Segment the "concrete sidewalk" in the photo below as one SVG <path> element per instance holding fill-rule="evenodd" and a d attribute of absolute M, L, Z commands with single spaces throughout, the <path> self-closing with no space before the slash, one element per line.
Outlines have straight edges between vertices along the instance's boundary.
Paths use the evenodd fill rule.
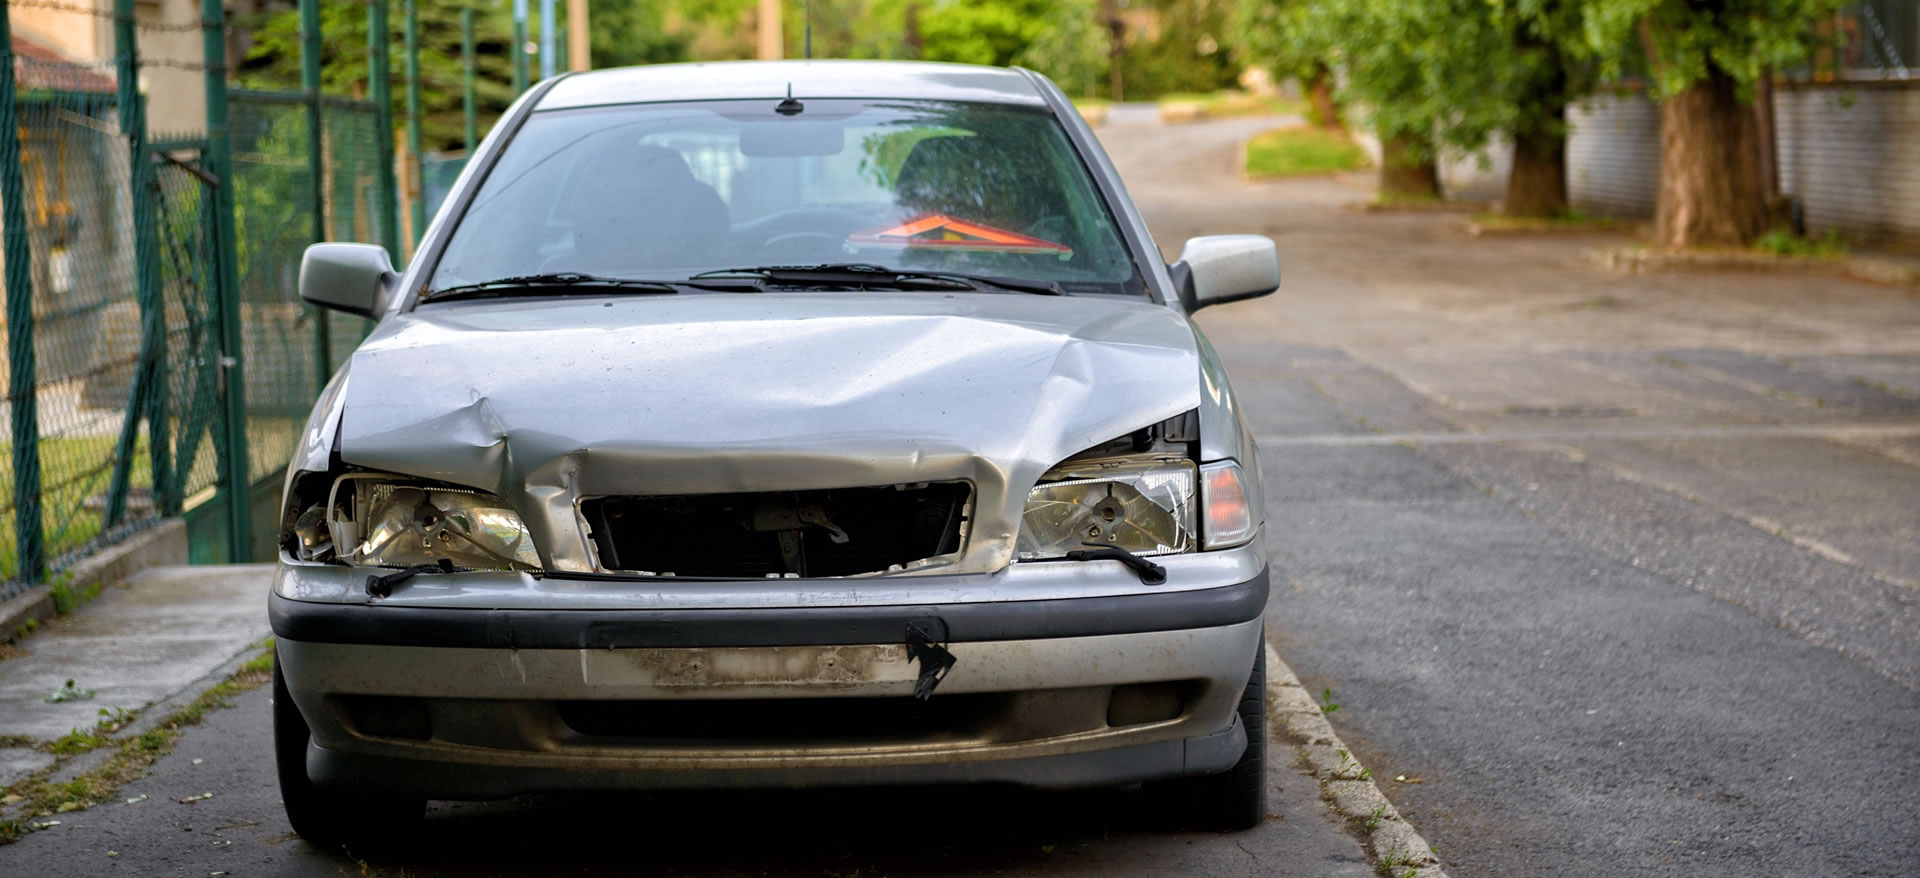
<path fill-rule="evenodd" d="M 19 655 L 0 663 L 0 738 L 52 741 L 75 728 L 92 728 L 102 711 L 137 710 L 175 694 L 270 634 L 264 605 L 273 570 L 271 564 L 157 567 L 141 572 L 119 587 L 108 587 L 97 599 L 18 644 Z M 0 786 L 51 763 L 52 757 L 43 750 L 15 747 L 0 749 Z M 78 689 L 93 689 L 93 698 L 52 703 L 45 699 L 70 679 Z"/>

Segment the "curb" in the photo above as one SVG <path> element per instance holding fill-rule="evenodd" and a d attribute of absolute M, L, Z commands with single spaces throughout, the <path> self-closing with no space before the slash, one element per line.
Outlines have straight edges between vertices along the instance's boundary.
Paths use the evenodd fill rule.
<path fill-rule="evenodd" d="M 1447 878 L 1430 844 L 1406 821 L 1371 778 L 1371 773 L 1354 758 L 1328 722 L 1323 710 L 1269 643 L 1267 651 L 1269 726 L 1296 745 L 1303 769 L 1320 780 L 1322 794 L 1332 811 L 1360 836 L 1376 868 L 1394 878 Z"/>
<path fill-rule="evenodd" d="M 1383 203 L 1376 201 L 1351 202 L 1346 205 L 1347 209 L 1370 214 L 1452 214 L 1490 212 L 1498 207 L 1497 202 L 1474 200 L 1442 200 L 1432 201 L 1414 201 L 1394 203 Z"/>
<path fill-rule="evenodd" d="M 1920 265 L 1898 260 L 1863 256 L 1832 258 L 1793 256 L 1735 250 L 1666 252 L 1637 247 L 1602 247 L 1588 250 L 1583 254 L 1586 261 L 1601 267 L 1629 274 L 1682 270 L 1786 272 L 1849 278 L 1920 290 Z"/>
<path fill-rule="evenodd" d="M 67 581 L 79 586 L 122 583 L 148 567 L 185 564 L 188 559 L 185 520 L 180 518 L 164 518 L 124 539 L 80 560 L 65 570 L 73 575 Z M 11 642 L 16 632 L 30 619 L 37 623 L 48 621 L 58 615 L 52 583 L 41 583 L 0 604 L 0 642 Z"/>
<path fill-rule="evenodd" d="M 1533 225 L 1509 225 L 1491 224 L 1475 219 L 1468 219 L 1465 224 L 1466 233 L 1473 238 L 1501 238 L 1615 234 L 1638 234 L 1642 225 L 1624 221 L 1606 219 Z"/>

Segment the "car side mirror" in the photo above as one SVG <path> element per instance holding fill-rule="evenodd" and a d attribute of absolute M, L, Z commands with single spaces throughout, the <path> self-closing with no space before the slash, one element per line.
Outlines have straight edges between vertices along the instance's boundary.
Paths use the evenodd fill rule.
<path fill-rule="evenodd" d="M 302 260 L 298 285 L 300 298 L 322 307 L 360 316 L 377 317 L 385 308 L 389 296 L 398 278 L 386 249 L 382 246 L 348 243 L 319 243 L 307 247 Z"/>
<path fill-rule="evenodd" d="M 1258 235 L 1219 235 L 1197 237 L 1187 240 L 1179 259 L 1169 270 L 1183 304 L 1189 313 L 1204 307 L 1268 295 L 1280 286 L 1280 272 L 1276 247 L 1270 238 Z"/>

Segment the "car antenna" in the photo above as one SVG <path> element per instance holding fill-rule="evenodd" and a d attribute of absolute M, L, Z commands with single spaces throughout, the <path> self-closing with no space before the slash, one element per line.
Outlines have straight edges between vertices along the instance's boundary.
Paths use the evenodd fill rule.
<path fill-rule="evenodd" d="M 790 81 L 787 87 L 787 96 L 783 101 L 776 105 L 775 112 L 785 116 L 794 116 L 804 111 L 804 104 L 792 98 L 792 87 Z"/>
<path fill-rule="evenodd" d="M 811 59 L 811 0 L 805 0 L 803 16 L 804 22 L 804 57 L 807 61 Z"/>

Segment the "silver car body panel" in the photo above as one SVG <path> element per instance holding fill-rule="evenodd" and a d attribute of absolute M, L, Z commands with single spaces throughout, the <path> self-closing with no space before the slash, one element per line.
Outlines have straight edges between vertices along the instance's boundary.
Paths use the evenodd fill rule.
<path fill-rule="evenodd" d="M 957 64 L 839 60 L 666 64 L 579 73 L 562 79 L 534 105 L 537 111 L 612 104 L 707 100 L 784 99 L 873 98 L 1007 103 L 1041 106 L 1045 101 L 1030 79 L 1013 70 Z"/>
<path fill-rule="evenodd" d="M 520 511 L 548 569 L 587 573 L 598 569 L 577 504 L 583 498 L 820 489 L 963 480 L 974 485 L 974 515 L 967 544 L 953 564 L 905 572 L 987 573 L 1009 565 L 1027 493 L 1045 471 L 1073 453 L 1196 408 L 1201 404 L 1197 342 L 1190 323 L 1165 306 L 1110 297 L 870 292 L 561 298 L 427 307 L 388 319 L 352 357 L 337 441 L 341 460 L 358 466 L 458 484 L 496 494 Z"/>
<path fill-rule="evenodd" d="M 1117 561 L 1021 562 L 991 573 L 791 580 L 677 580 L 670 579 L 592 580 L 540 577 L 511 571 L 419 576 L 393 587 L 390 596 L 372 600 L 364 589 L 367 577 L 387 570 L 288 561 L 279 566 L 274 585 L 277 594 L 292 600 L 334 604 L 378 603 L 383 606 L 503 610 L 677 610 L 984 604 L 1169 593 L 1231 587 L 1257 578 L 1268 562 L 1256 544 L 1229 550 L 1156 557 L 1169 573 L 1166 584 L 1148 587 Z"/>
<path fill-rule="evenodd" d="M 1074 785 L 1224 769 L 1237 758 L 1246 737 L 1234 711 L 1260 643 L 1262 625 L 1256 620 L 1225 627 L 1091 637 L 959 643 L 950 646 L 957 660 L 935 699 L 994 693 L 1014 699 L 1014 708 L 959 735 L 856 742 L 797 742 L 770 728 L 763 739 L 651 742 L 580 734 L 555 713 L 558 702 L 895 698 L 911 695 L 917 671 L 900 645 L 599 650 L 527 650 L 319 644 L 281 639 L 278 650 L 291 693 L 313 730 L 308 769 L 320 781 L 405 785 L 404 775 L 425 776 L 436 794 L 483 798 L 548 788 L 709 785 L 767 786 L 997 779 L 1039 785 Z M 423 699 L 431 706 L 433 736 L 425 741 L 380 737 L 355 729 L 341 698 L 358 694 Z M 1108 725 L 1108 694 L 1115 685 L 1183 680 L 1197 688 L 1185 709 L 1175 718 L 1133 725 Z M 1106 764 L 1091 775 L 1054 775 L 1020 768 L 1035 761 L 1104 752 L 1123 753 L 1184 742 L 1189 752 L 1186 764 Z M 1211 752 L 1199 763 L 1193 748 L 1202 741 Z"/>

